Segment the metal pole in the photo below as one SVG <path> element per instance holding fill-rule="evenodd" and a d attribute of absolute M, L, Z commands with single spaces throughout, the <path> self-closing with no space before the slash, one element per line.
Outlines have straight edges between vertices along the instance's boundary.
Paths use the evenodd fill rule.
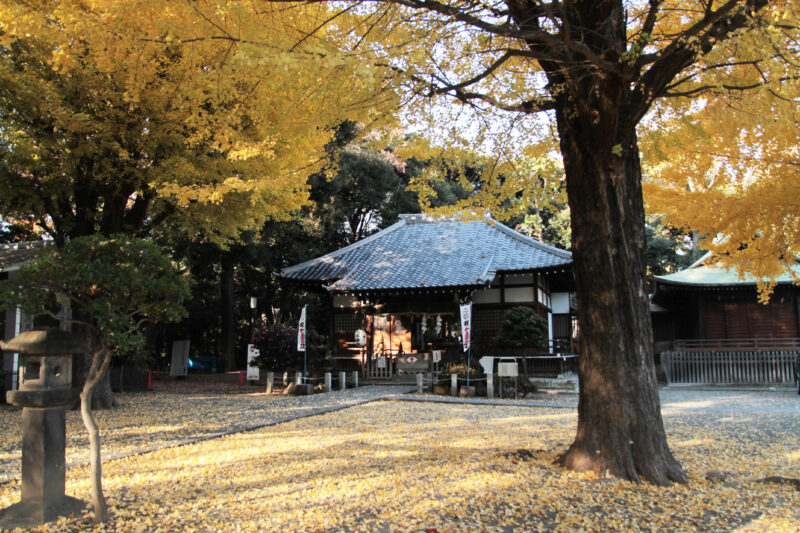
<path fill-rule="evenodd" d="M 309 336 L 308 334 L 309 330 L 308 324 L 309 324 L 307 307 L 306 306 L 305 329 L 305 334 L 304 357 L 304 362 L 303 375 L 307 377 L 307 348 Z"/>
<path fill-rule="evenodd" d="M 467 376 L 467 386 L 468 388 L 470 384 L 471 358 L 471 343 L 470 341 L 470 345 L 468 348 L 468 355 Z"/>

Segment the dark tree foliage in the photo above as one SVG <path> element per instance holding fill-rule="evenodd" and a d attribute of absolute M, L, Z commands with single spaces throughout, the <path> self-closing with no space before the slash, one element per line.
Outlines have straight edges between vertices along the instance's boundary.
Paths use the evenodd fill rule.
<path fill-rule="evenodd" d="M 260 353 L 251 364 L 263 370 L 272 371 L 301 371 L 304 366 L 304 352 L 297 350 L 297 328 L 281 324 L 271 324 L 255 330 L 252 342 Z M 307 366 L 311 369 L 320 369 L 324 366 L 328 338 L 309 328 L 307 339 Z"/>
<path fill-rule="evenodd" d="M 520 348 L 527 347 L 546 348 L 548 341 L 548 325 L 546 320 L 529 307 L 523 306 L 516 306 L 506 311 L 503 316 L 500 329 L 492 341 L 499 347 L 510 348 Z"/>

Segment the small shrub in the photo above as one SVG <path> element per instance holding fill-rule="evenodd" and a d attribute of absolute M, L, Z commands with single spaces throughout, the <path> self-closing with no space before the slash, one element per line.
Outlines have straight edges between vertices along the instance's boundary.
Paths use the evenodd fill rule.
<path fill-rule="evenodd" d="M 548 325 L 546 320 L 532 309 L 524 306 L 516 306 L 505 312 L 502 320 L 500 329 L 493 340 L 498 347 L 509 348 L 535 347 L 539 348 L 546 347 L 548 343 Z"/>

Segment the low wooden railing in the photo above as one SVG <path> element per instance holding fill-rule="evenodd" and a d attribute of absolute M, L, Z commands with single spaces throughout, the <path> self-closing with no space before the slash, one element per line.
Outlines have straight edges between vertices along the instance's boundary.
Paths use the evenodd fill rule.
<path fill-rule="evenodd" d="M 800 338 L 751 338 L 747 339 L 706 339 L 674 340 L 674 351 L 712 351 L 716 350 L 729 351 L 752 351 L 775 350 L 800 350 Z"/>
<path fill-rule="evenodd" d="M 725 348 L 721 345 L 706 348 L 692 347 L 681 350 L 668 351 L 661 354 L 661 363 L 670 384 L 753 384 L 764 385 L 789 384 L 794 382 L 794 367 L 800 350 L 800 346 L 772 347 L 744 348 L 741 344 L 736 347 Z"/>

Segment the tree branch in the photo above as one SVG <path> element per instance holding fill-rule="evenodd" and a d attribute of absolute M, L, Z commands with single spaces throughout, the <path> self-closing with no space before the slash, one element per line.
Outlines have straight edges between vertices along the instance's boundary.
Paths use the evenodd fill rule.
<path fill-rule="evenodd" d="M 715 11 L 710 11 L 711 6 L 710 2 L 703 18 L 682 33 L 660 52 L 655 59 L 650 58 L 645 61 L 653 64 L 639 79 L 631 92 L 634 96 L 631 106 L 631 119 L 636 123 L 643 117 L 655 99 L 664 95 L 666 88 L 678 73 L 694 62 L 698 56 L 704 55 L 712 50 L 715 42 L 725 39 L 737 30 L 746 27 L 752 20 L 751 15 L 767 6 L 770 0 L 729 0 Z M 645 65 L 641 57 L 636 66 L 637 71 Z"/>

